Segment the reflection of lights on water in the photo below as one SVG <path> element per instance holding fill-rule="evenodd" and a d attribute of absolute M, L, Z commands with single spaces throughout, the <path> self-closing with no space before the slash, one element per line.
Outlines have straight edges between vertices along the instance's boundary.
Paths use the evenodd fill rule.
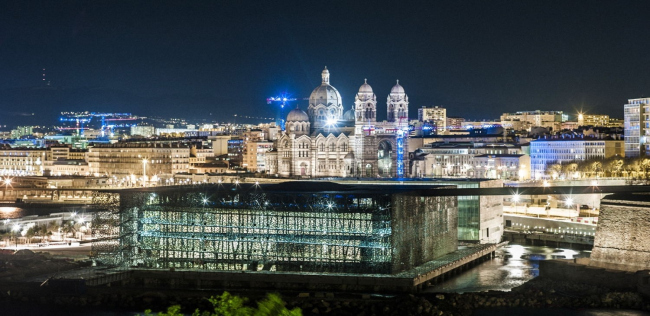
<path fill-rule="evenodd" d="M 16 218 L 21 217 L 23 210 L 19 208 L 15 207 L 0 207 L 0 218 Z"/>
<path fill-rule="evenodd" d="M 521 256 L 527 252 L 525 249 L 525 247 L 520 245 L 512 245 L 507 248 L 508 252 L 512 255 L 512 259 L 521 259 Z"/>
<path fill-rule="evenodd" d="M 0 212 L 5 213 L 9 213 L 13 212 L 17 210 L 17 208 L 13 207 L 0 207 Z"/>
<path fill-rule="evenodd" d="M 553 256 L 556 256 L 556 258 L 563 259 L 573 259 L 577 254 L 578 256 L 579 252 L 571 249 L 557 249 Z"/>
<path fill-rule="evenodd" d="M 519 286 L 533 278 L 539 276 L 539 261 L 551 259 L 555 255 L 560 255 L 569 257 L 574 256 L 588 256 L 588 251 L 578 251 L 570 249 L 563 249 L 544 246 L 530 246 L 511 244 L 497 250 L 495 258 L 486 262 L 481 263 L 465 272 L 447 280 L 430 288 L 425 292 L 447 292 L 452 293 L 475 292 L 492 290 L 509 291 L 513 288 Z"/>

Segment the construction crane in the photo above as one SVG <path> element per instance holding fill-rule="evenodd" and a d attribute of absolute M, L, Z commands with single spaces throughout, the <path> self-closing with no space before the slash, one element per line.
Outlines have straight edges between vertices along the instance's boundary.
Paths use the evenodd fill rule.
<path fill-rule="evenodd" d="M 105 132 L 109 130 L 112 135 L 114 125 L 108 125 L 106 121 L 115 121 L 134 120 L 138 119 L 130 113 L 100 113 L 84 111 L 85 112 L 61 112 L 60 122 L 65 122 L 76 123 L 76 127 L 60 127 L 61 130 L 68 129 L 73 129 L 77 130 L 77 135 L 82 136 L 84 135 L 84 125 L 88 125 L 95 117 L 99 117 L 101 120 L 101 125 L 100 129 L 101 133 L 101 137 L 105 137 Z"/>
<path fill-rule="evenodd" d="M 396 172 L 397 178 L 404 178 L 404 166 L 405 168 L 404 160 L 405 146 L 404 142 L 405 138 L 408 138 L 409 129 L 408 124 L 408 118 L 401 116 L 398 119 L 398 126 L 396 132 L 396 144 L 397 156 L 396 158 L 397 168 Z M 405 125 L 404 119 L 407 120 Z"/>
<path fill-rule="evenodd" d="M 285 95 L 282 96 L 270 97 L 266 99 L 267 104 L 279 104 L 280 105 L 276 114 L 276 123 L 283 131 L 285 128 L 285 126 L 287 103 L 295 101 L 308 100 L 310 99 L 306 98 L 292 98 Z"/>

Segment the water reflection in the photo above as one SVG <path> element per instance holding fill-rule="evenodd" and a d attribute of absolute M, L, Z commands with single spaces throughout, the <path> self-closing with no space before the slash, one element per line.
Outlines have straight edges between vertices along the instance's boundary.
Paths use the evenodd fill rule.
<path fill-rule="evenodd" d="M 12 219 L 22 217 L 24 216 L 23 212 L 24 213 L 23 209 L 15 207 L 0 207 L 0 219 Z"/>
<path fill-rule="evenodd" d="M 589 256 L 590 251 L 577 251 L 572 249 L 541 246 L 528 246 L 512 244 L 496 250 L 496 255 L 494 259 L 487 261 L 444 282 L 431 287 L 426 292 L 455 292 L 459 293 L 468 292 L 475 292 L 492 290 L 509 291 L 513 288 L 521 285 L 531 279 L 539 275 L 539 261 L 544 260 L 561 258 L 564 259 L 570 259 Z"/>

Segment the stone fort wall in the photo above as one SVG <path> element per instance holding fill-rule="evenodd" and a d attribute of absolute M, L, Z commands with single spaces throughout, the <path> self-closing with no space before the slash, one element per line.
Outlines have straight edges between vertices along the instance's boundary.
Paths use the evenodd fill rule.
<path fill-rule="evenodd" d="M 631 195 L 624 197 L 615 195 L 601 200 L 601 208 L 598 225 L 594 242 L 594 246 L 591 256 L 590 265 L 615 269 L 631 271 L 650 269 L 650 195 Z"/>

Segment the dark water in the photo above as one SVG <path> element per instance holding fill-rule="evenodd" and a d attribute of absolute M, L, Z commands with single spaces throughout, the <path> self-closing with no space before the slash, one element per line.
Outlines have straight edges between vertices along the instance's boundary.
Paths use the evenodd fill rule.
<path fill-rule="evenodd" d="M 521 285 L 539 275 L 539 261 L 557 258 L 563 258 L 570 259 L 590 256 L 590 251 L 578 250 L 540 246 L 528 246 L 512 244 L 497 250 L 495 259 L 485 262 L 459 275 L 452 279 L 427 289 L 427 292 L 442 292 L 451 293 L 478 292 L 492 290 L 509 291 L 513 288 Z M 556 315 L 563 316 L 611 316 L 615 315 L 630 316 L 650 316 L 650 313 L 634 310 L 592 309 L 546 308 L 538 308 L 514 307 L 512 308 L 496 308 L 476 310 L 471 315 L 482 316 L 513 315 L 542 316 Z"/>
<path fill-rule="evenodd" d="M 560 258 L 571 259 L 579 257 L 589 257 L 591 251 L 576 250 L 564 248 L 558 248 L 542 246 L 527 246 L 511 244 L 496 251 L 496 257 L 460 274 L 453 278 L 430 288 L 426 292 L 446 292 L 451 293 L 478 292 L 492 290 L 509 291 L 513 288 L 521 285 L 539 275 L 539 261 L 549 259 Z"/>
<path fill-rule="evenodd" d="M 494 309 L 475 310 L 472 314 L 474 316 L 488 316 L 511 315 L 542 316 L 575 316 L 573 315 L 582 316 L 646 316 L 650 315 L 649 313 L 643 311 L 633 310 L 598 309 L 579 309 L 557 308 L 543 308 L 539 309 L 531 308 L 498 308 Z"/>
<path fill-rule="evenodd" d="M 18 315 L 22 316 L 29 315 L 67 316 L 82 316 L 86 315 L 107 316 L 125 316 L 144 315 L 144 311 L 132 311 L 116 308 L 112 309 L 108 309 L 104 307 L 97 308 L 89 307 L 78 307 L 43 305 L 35 304 L 31 303 L 27 304 L 11 302 L 13 303 L 3 303 L 1 315 Z"/>

